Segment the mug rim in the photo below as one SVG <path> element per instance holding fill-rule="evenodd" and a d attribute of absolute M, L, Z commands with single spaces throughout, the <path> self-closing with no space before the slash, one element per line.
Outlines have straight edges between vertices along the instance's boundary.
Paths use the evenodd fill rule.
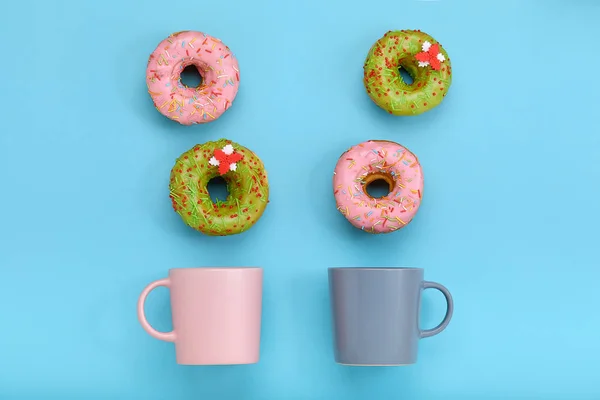
<path fill-rule="evenodd" d="M 184 267 L 170 268 L 169 271 L 183 271 L 187 270 L 208 271 L 233 271 L 256 270 L 262 270 L 262 267 L 249 266 L 247 267 Z"/>
<path fill-rule="evenodd" d="M 328 270 L 355 270 L 374 271 L 378 270 L 391 271 L 422 271 L 425 269 L 418 267 L 329 267 Z"/>

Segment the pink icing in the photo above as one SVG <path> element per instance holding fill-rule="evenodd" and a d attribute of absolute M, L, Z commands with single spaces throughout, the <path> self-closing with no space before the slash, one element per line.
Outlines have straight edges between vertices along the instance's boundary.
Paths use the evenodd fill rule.
<path fill-rule="evenodd" d="M 366 141 L 353 147 L 341 156 L 335 168 L 333 181 L 335 198 L 338 210 L 356 227 L 372 233 L 388 233 L 402 228 L 410 222 L 417 212 L 420 205 L 423 191 L 423 176 L 421 166 L 416 156 L 406 148 L 396 143 L 387 141 Z M 393 187 L 389 194 L 381 198 L 372 198 L 365 190 L 365 182 L 382 175 L 386 176 L 389 182 L 393 182 Z"/>
<path fill-rule="evenodd" d="M 237 94 L 239 83 L 239 69 L 237 60 L 227 46 L 218 39 L 200 32 L 184 31 L 173 34 L 158 45 L 156 49 L 150 56 L 147 68 L 147 80 L 148 90 L 156 107 L 163 115 L 184 125 L 198 124 L 210 122 L 218 118 L 230 107 Z M 187 87 L 180 82 L 180 74 L 183 69 L 190 65 L 196 66 L 203 79 L 202 84 L 197 88 Z"/>

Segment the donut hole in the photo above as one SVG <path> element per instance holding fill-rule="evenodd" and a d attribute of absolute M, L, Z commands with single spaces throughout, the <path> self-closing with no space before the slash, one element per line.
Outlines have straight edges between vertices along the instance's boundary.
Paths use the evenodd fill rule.
<path fill-rule="evenodd" d="M 198 69 L 195 65 L 188 65 L 181 71 L 180 78 L 180 82 L 185 86 L 189 88 L 197 88 L 203 84 L 203 78 Z"/>
<path fill-rule="evenodd" d="M 405 84 L 410 85 L 414 82 L 414 78 L 409 71 L 401 66 L 399 66 L 398 69 L 399 74 L 401 79 Z"/>
<path fill-rule="evenodd" d="M 207 189 L 211 199 L 215 203 L 227 201 L 226 200 L 229 195 L 229 192 L 227 182 L 224 178 L 218 176 L 213 178 L 208 182 Z"/>
<path fill-rule="evenodd" d="M 365 185 L 365 190 L 370 197 L 375 198 L 382 198 L 388 195 L 391 191 L 390 182 L 383 178 L 376 178 Z"/>

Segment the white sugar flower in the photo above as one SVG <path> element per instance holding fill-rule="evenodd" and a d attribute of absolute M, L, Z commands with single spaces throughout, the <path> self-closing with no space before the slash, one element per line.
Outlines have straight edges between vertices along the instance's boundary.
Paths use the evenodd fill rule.
<path fill-rule="evenodd" d="M 428 52 L 429 48 L 431 47 L 431 43 L 427 41 L 425 41 L 422 45 L 422 51 L 424 52 Z"/>
<path fill-rule="evenodd" d="M 229 145 L 224 146 L 222 150 L 226 155 L 230 155 L 232 154 L 234 150 L 232 145 L 231 144 L 227 144 Z"/>
<path fill-rule="evenodd" d="M 445 60 L 445 58 L 443 54 L 442 53 L 438 53 L 437 55 L 437 59 L 441 62 L 444 62 Z"/>
<path fill-rule="evenodd" d="M 429 62 L 426 61 L 424 62 L 419 61 L 418 64 L 419 67 L 425 67 L 429 65 Z"/>
<path fill-rule="evenodd" d="M 237 163 L 231 163 L 229 167 L 230 170 L 232 171 L 236 171 L 237 169 Z"/>
<path fill-rule="evenodd" d="M 214 156 L 209 160 L 209 164 L 210 164 L 214 166 L 219 166 L 219 162 Z"/>

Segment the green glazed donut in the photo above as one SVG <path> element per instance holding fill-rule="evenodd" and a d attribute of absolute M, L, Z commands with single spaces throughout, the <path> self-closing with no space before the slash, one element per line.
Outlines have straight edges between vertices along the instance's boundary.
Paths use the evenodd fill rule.
<path fill-rule="evenodd" d="M 446 95 L 451 83 L 451 69 L 450 58 L 442 46 L 429 35 L 418 30 L 402 30 L 400 31 L 389 31 L 371 47 L 364 65 L 364 84 L 369 96 L 377 105 L 391 114 L 404 116 L 417 115 L 432 109 L 440 104 Z M 399 72 L 399 68 L 404 68 L 413 79 L 411 85 L 405 82 Z"/>
<path fill-rule="evenodd" d="M 180 156 L 171 171 L 170 180 L 170 196 L 173 208 L 187 225 L 207 235 L 214 236 L 223 236 L 241 233 L 255 224 L 263 213 L 268 203 L 269 189 L 266 171 L 262 162 L 251 150 L 229 140 L 222 139 L 197 145 Z M 213 203 L 207 188 L 209 181 L 219 175 L 226 181 L 229 194 L 226 201 Z"/>

